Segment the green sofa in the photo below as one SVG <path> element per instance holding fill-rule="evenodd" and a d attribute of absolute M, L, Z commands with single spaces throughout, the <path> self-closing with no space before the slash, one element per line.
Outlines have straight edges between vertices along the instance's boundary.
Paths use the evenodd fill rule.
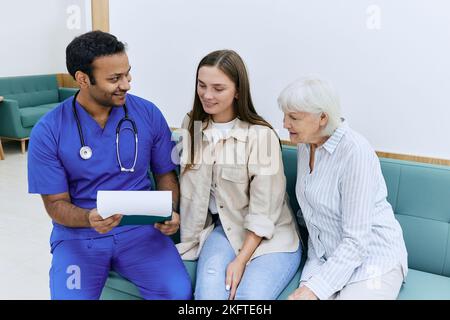
<path fill-rule="evenodd" d="M 22 141 L 24 147 L 25 140 L 29 139 L 31 130 L 37 121 L 47 112 L 52 109 L 61 102 L 75 93 L 78 89 L 68 88 L 59 88 L 56 74 L 48 75 L 21 76 L 15 77 L 0 77 L 0 96 L 4 97 L 3 102 L 0 102 L 0 138 L 4 138 Z"/>
<path fill-rule="evenodd" d="M 400 292 L 399 299 L 450 299 L 450 167 L 380 158 L 381 165 L 388 189 L 388 201 L 392 204 L 396 217 L 402 226 L 408 252 L 409 270 L 406 282 Z M 111 272 L 101 296 L 102 299 L 141 299 L 138 289 L 131 283 L 115 272 Z M 297 162 L 296 147 L 283 146 L 283 159 L 287 183 L 287 188 L 292 206 L 295 211 L 299 208 L 295 195 L 295 189 Z M 282 293 L 278 299 L 284 299 L 298 287 L 301 271 L 305 258 L 303 256 L 303 261 L 297 273 Z M 193 285 L 195 281 L 196 261 L 185 261 L 185 265 L 190 275 Z M 306 239 L 307 235 L 304 229 L 301 237 Z"/>

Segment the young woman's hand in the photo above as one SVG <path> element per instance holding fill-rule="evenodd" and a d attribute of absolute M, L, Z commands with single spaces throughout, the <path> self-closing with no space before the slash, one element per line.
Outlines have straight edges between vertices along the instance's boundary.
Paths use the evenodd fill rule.
<path fill-rule="evenodd" d="M 238 255 L 232 262 L 228 264 L 226 272 L 226 278 L 225 283 L 227 292 L 229 289 L 230 291 L 229 300 L 234 300 L 237 288 L 240 282 L 245 270 L 246 265 L 246 261 L 241 260 Z"/>

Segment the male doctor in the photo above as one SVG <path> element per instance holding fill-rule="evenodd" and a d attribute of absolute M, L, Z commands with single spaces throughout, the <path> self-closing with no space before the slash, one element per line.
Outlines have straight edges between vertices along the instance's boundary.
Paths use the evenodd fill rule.
<path fill-rule="evenodd" d="M 191 299 L 191 286 L 189 276 L 172 241 L 168 236 L 175 233 L 179 226 L 178 204 L 179 196 L 179 186 L 171 156 L 173 145 L 169 128 L 159 109 L 151 102 L 127 93 L 130 88 L 130 67 L 124 44 L 113 35 L 99 31 L 92 31 L 75 38 L 66 48 L 66 59 L 67 69 L 81 87 L 75 98 L 69 98 L 43 117 L 33 129 L 30 141 L 28 157 L 29 192 L 41 194 L 46 210 L 53 221 L 53 229 L 50 240 L 53 257 L 50 272 L 51 299 L 99 299 L 110 270 L 114 270 L 135 284 L 145 299 Z M 172 220 L 163 224 L 119 226 L 121 218 L 120 212 L 104 220 L 97 212 L 96 198 L 98 190 L 151 190 L 151 182 L 147 173 L 149 167 L 154 174 L 158 190 L 171 190 L 173 195 L 173 209 Z"/>

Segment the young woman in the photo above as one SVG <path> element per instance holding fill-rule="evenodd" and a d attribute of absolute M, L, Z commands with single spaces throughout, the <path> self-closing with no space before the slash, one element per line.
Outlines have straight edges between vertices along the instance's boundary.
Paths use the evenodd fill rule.
<path fill-rule="evenodd" d="M 256 112 L 251 99 L 248 77 L 244 63 L 236 52 L 229 50 L 211 52 L 202 59 L 197 69 L 195 98 L 193 108 L 184 120 L 182 126 L 188 133 L 183 140 L 180 181 L 181 195 L 180 209 L 181 225 L 181 242 L 177 247 L 184 260 L 194 260 L 198 258 L 196 286 L 194 295 L 196 299 L 276 299 L 298 270 L 301 257 L 301 248 L 294 217 L 287 201 L 286 186 L 279 140 L 272 127 Z"/>

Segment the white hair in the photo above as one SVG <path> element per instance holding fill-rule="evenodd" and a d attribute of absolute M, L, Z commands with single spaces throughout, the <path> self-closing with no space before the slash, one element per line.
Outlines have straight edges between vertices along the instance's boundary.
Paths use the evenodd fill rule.
<path fill-rule="evenodd" d="M 288 85 L 280 94 L 277 100 L 280 108 L 284 113 L 297 112 L 304 112 L 317 114 L 324 113 L 328 114 L 328 123 L 322 132 L 324 136 L 331 136 L 341 122 L 339 97 L 331 85 L 331 84 L 317 77 L 308 76 L 297 80 Z"/>

